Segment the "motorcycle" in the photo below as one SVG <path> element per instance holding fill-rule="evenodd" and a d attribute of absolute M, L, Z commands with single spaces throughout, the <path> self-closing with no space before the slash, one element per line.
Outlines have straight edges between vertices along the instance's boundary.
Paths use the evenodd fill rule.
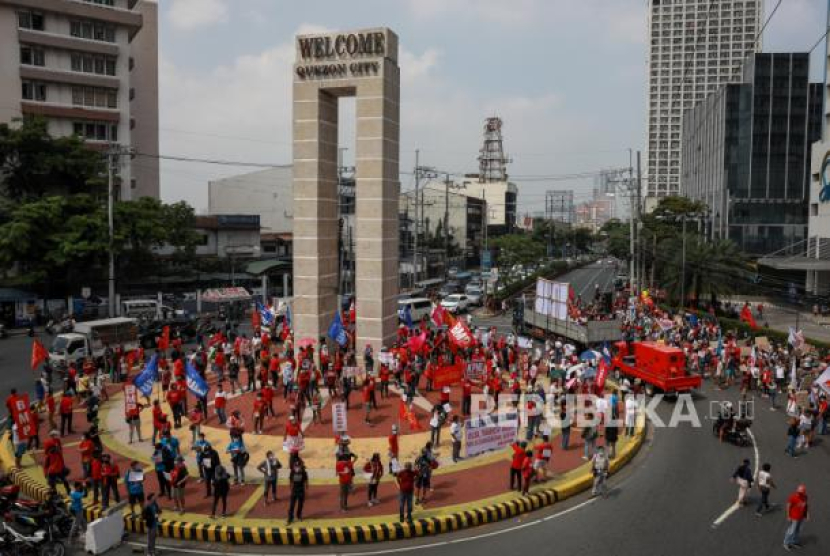
<path fill-rule="evenodd" d="M 56 495 L 42 503 L 31 500 L 19 499 L 19 488 L 15 484 L 0 488 L 0 510 L 7 520 L 22 527 L 26 531 L 34 531 L 38 529 L 48 529 L 53 532 L 54 536 L 63 538 L 69 535 L 73 519 L 62 499 Z"/>
<path fill-rule="evenodd" d="M 18 530 L 13 526 L 7 523 L 0 523 L 0 542 L 4 548 L 10 548 L 10 553 L 21 556 L 64 556 L 66 551 L 65 545 L 60 540 L 55 540 L 52 536 L 51 531 L 40 529 L 35 531 L 31 534 L 26 534 Z"/>

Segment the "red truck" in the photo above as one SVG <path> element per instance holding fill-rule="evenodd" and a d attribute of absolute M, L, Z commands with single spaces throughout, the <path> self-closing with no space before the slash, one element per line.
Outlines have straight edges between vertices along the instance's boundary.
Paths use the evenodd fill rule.
<path fill-rule="evenodd" d="M 645 390 L 648 395 L 652 395 L 656 391 L 661 391 L 667 393 L 675 393 L 688 392 L 701 386 L 702 379 L 700 375 L 686 373 L 686 358 L 682 349 L 651 342 L 635 342 L 631 344 L 632 350 L 626 342 L 622 341 L 616 343 L 617 353 L 612 361 L 612 370 L 619 371 L 621 375 L 633 378 L 639 378 L 645 386 Z"/>

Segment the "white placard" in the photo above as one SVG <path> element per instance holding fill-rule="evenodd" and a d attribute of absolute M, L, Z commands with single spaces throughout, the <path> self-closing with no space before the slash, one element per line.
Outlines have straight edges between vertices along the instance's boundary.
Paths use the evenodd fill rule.
<path fill-rule="evenodd" d="M 336 402 L 332 404 L 332 425 L 334 433 L 341 433 L 348 430 L 347 423 L 347 415 L 346 404 L 343 402 Z"/>
<path fill-rule="evenodd" d="M 501 415 L 494 415 L 490 418 L 467 420 L 464 427 L 466 444 L 466 457 L 472 457 L 488 451 L 501 449 L 511 444 L 516 438 L 518 427 L 518 414 L 513 413 Z"/>

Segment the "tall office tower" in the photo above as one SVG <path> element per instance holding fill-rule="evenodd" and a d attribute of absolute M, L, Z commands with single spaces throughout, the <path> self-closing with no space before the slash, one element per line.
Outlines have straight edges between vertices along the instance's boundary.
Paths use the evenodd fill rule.
<path fill-rule="evenodd" d="M 157 2 L 153 0 L 0 0 L 0 122 L 10 122 L 22 117 L 37 116 L 45 118 L 50 135 L 57 137 L 75 134 L 83 138 L 91 149 L 106 151 L 111 143 L 132 147 L 141 155 L 133 159 L 128 156 L 120 157 L 117 196 L 126 200 L 144 196 L 159 197 L 158 144 L 158 49 Z"/>
<path fill-rule="evenodd" d="M 741 81 L 740 68 L 746 57 L 761 50 L 761 41 L 756 39 L 764 17 L 763 0 L 649 0 L 649 35 L 648 78 L 649 82 L 647 116 L 648 130 L 645 173 L 643 193 L 646 197 L 646 209 L 652 208 L 655 198 L 679 193 L 682 166 L 681 147 L 683 113 L 697 104 L 724 84 Z"/>

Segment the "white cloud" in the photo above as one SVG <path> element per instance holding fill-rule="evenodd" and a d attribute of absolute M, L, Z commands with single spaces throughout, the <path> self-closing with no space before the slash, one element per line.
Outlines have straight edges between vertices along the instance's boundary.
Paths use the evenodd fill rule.
<path fill-rule="evenodd" d="M 533 21 L 534 13 L 542 3 L 540 0 L 512 0 L 508 2 L 501 0 L 410 0 L 408 6 L 411 13 L 419 19 L 434 19 L 453 14 L 463 14 L 467 17 L 472 17 L 495 23 L 508 24 L 525 24 Z"/>
<path fill-rule="evenodd" d="M 212 25 L 221 22 L 226 21 L 228 14 L 228 8 L 226 0 L 173 0 L 167 14 L 170 21 L 175 27 L 181 30 L 192 30 L 201 27 Z"/>

